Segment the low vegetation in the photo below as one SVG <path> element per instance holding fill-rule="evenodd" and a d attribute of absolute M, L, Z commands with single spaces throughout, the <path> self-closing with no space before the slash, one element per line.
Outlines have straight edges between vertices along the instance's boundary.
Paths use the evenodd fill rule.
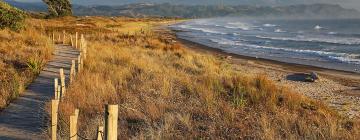
<path fill-rule="evenodd" d="M 0 1 L 0 26 L 2 30 L 0 30 L 0 111 L 10 103 L 11 99 L 12 100 L 19 96 L 23 92 L 26 87 L 40 71 L 40 70 L 43 65 L 51 56 L 52 49 L 52 45 L 50 41 L 43 33 L 44 29 L 38 25 L 35 27 L 31 19 L 25 20 L 22 12 Z"/>
<path fill-rule="evenodd" d="M 42 63 L 50 59 L 52 50 L 52 45 L 50 41 L 47 37 L 41 34 L 40 29 L 31 25 L 27 23 L 27 29 L 17 32 L 12 31 L 8 29 L 0 30 L 0 95 L 0 110 L 4 108 L 11 100 L 19 96 L 24 90 L 27 84 L 29 84 L 37 74 L 39 74 L 40 70 L 44 63 Z"/>
<path fill-rule="evenodd" d="M 226 58 L 198 53 L 188 49 L 182 44 L 173 40 L 174 36 L 159 26 L 173 21 L 161 19 L 105 18 L 98 17 L 76 18 L 67 17 L 45 21 L 36 21 L 44 25 L 49 32 L 65 30 L 69 33 L 80 32 L 85 33 L 88 41 L 88 56 L 85 61 L 84 70 L 67 90 L 67 95 L 60 104 L 60 119 L 67 121 L 76 108 L 80 109 L 79 126 L 80 135 L 90 138 L 95 138 L 97 126 L 103 125 L 104 104 L 119 104 L 119 137 L 126 139 L 262 139 L 355 139 L 360 137 L 358 121 L 346 120 L 322 104 L 293 92 L 285 87 L 277 86 L 264 75 L 251 75 L 237 70 L 237 65 L 230 64 Z M 68 127 L 65 122 L 60 122 L 59 128 L 63 137 L 68 137 Z"/>
<path fill-rule="evenodd" d="M 16 8 L 12 7 L 4 2 L 0 1 L 0 29 L 9 28 L 16 31 L 21 30 L 19 29 L 23 28 L 23 24 L 25 17 L 25 13 L 24 13 Z"/>

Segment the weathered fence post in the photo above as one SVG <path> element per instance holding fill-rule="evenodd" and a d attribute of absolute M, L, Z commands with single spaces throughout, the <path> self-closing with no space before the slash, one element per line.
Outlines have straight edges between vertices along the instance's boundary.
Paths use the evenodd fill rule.
<path fill-rule="evenodd" d="M 70 35 L 71 46 L 74 47 L 74 44 L 72 35 Z"/>
<path fill-rule="evenodd" d="M 105 110 L 105 135 L 104 139 L 107 140 L 117 140 L 117 136 L 118 122 L 118 105 L 106 105 Z"/>
<path fill-rule="evenodd" d="M 58 34 L 58 42 L 61 42 L 61 36 L 62 35 Z"/>
<path fill-rule="evenodd" d="M 103 126 L 99 126 L 98 129 L 97 136 L 97 140 L 103 140 L 104 132 L 104 127 Z"/>
<path fill-rule="evenodd" d="M 80 55 L 78 57 L 78 74 L 81 70 L 81 52 Z"/>
<path fill-rule="evenodd" d="M 52 42 L 55 43 L 55 35 L 53 31 L 52 34 Z"/>
<path fill-rule="evenodd" d="M 66 42 L 66 32 L 67 31 L 63 30 L 63 42 L 64 46 Z"/>
<path fill-rule="evenodd" d="M 57 93 L 56 97 L 57 95 L 57 99 L 60 99 L 61 97 L 61 87 L 62 86 L 58 85 Z"/>
<path fill-rule="evenodd" d="M 81 58 L 80 66 L 81 64 L 80 68 L 81 67 L 82 70 L 84 67 L 84 60 L 82 56 Z"/>
<path fill-rule="evenodd" d="M 75 41 L 75 48 L 78 48 L 78 32 L 76 32 Z"/>
<path fill-rule="evenodd" d="M 78 137 L 77 124 L 79 113 L 79 109 L 75 109 L 75 111 L 74 115 L 71 115 L 70 118 L 70 140 L 77 140 Z"/>
<path fill-rule="evenodd" d="M 86 59 L 87 52 L 87 48 L 85 39 L 83 33 L 81 36 L 81 50 L 79 51 L 81 51 L 83 55 L 83 59 Z"/>
<path fill-rule="evenodd" d="M 58 110 L 59 100 L 52 100 L 51 103 L 51 131 L 52 129 L 51 136 L 51 140 L 56 140 L 57 138 L 57 131 L 58 115 Z"/>
<path fill-rule="evenodd" d="M 64 97 L 65 95 L 66 88 L 65 85 L 65 78 L 64 71 L 61 67 L 60 72 L 60 76 L 61 80 L 60 78 L 61 82 L 61 97 Z"/>
<path fill-rule="evenodd" d="M 85 35 L 81 34 L 80 41 L 80 50 L 82 53 L 83 50 L 83 46 L 84 48 L 83 44 L 84 46 L 84 36 Z"/>
<path fill-rule="evenodd" d="M 70 61 L 72 62 L 70 72 L 70 83 L 72 83 L 75 77 L 75 60 Z"/>
<path fill-rule="evenodd" d="M 58 99 L 57 96 L 58 98 L 57 92 L 58 94 L 58 78 L 55 78 L 54 81 L 54 98 L 57 99 Z"/>

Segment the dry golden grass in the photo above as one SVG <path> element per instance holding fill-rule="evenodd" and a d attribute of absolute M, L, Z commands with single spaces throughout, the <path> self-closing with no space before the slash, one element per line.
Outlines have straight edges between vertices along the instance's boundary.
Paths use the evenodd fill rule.
<path fill-rule="evenodd" d="M 30 21 L 26 21 L 26 29 L 18 32 L 11 31 L 8 29 L 0 30 L 0 110 L 4 108 L 11 100 L 19 96 L 25 88 L 27 84 L 31 82 L 41 69 L 42 65 L 51 57 L 52 48 L 53 48 L 51 43 L 47 36 L 43 34 L 44 29 L 40 26 L 35 27 Z"/>
<path fill-rule="evenodd" d="M 186 49 L 183 45 L 172 40 L 173 36 L 156 28 L 160 25 L 170 21 L 155 19 L 107 18 L 96 17 L 80 18 L 79 19 L 67 17 L 62 19 L 41 21 L 49 31 L 66 29 L 68 33 L 76 31 L 87 33 L 88 47 L 88 56 L 85 62 L 84 71 L 79 75 L 74 83 L 70 85 L 65 98 L 60 104 L 60 114 L 66 121 L 75 108 L 80 108 L 79 128 L 80 134 L 91 138 L 95 137 L 97 126 L 103 124 L 104 104 L 119 104 L 119 138 L 131 139 L 355 139 L 360 137 L 358 123 L 344 119 L 320 103 L 306 98 L 293 92 L 285 87 L 278 87 L 264 75 L 252 75 L 235 70 L 237 66 L 228 63 L 226 59 L 199 53 Z M 63 138 L 67 136 L 68 129 L 65 124 L 60 124 Z"/>

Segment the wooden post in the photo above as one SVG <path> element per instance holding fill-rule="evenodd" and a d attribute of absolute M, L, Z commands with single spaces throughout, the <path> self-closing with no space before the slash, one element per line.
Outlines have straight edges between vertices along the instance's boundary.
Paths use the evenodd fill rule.
<path fill-rule="evenodd" d="M 70 83 L 72 83 L 75 77 L 75 60 L 70 61 L 72 62 L 70 72 Z"/>
<path fill-rule="evenodd" d="M 63 30 L 63 44 L 67 43 L 66 42 L 66 32 L 67 31 Z"/>
<path fill-rule="evenodd" d="M 80 43 L 80 51 L 82 52 L 83 51 L 84 43 L 84 36 L 85 35 L 81 34 Z"/>
<path fill-rule="evenodd" d="M 57 138 L 57 131 L 58 115 L 58 110 L 59 100 L 52 100 L 51 103 L 51 130 L 52 128 L 51 136 L 51 140 L 56 140 Z"/>
<path fill-rule="evenodd" d="M 75 41 L 75 48 L 78 48 L 78 32 L 76 32 Z"/>
<path fill-rule="evenodd" d="M 60 76 L 61 80 L 60 78 L 61 82 L 61 97 L 64 97 L 65 95 L 66 88 L 65 85 L 65 78 L 64 71 L 61 67 L 60 72 Z"/>
<path fill-rule="evenodd" d="M 58 42 L 61 42 L 61 35 L 59 33 L 58 38 Z"/>
<path fill-rule="evenodd" d="M 65 97 L 66 88 L 65 85 L 65 77 L 66 76 L 62 77 L 61 81 L 63 81 L 61 85 L 61 97 Z"/>
<path fill-rule="evenodd" d="M 104 127 L 103 126 L 99 126 L 98 129 L 97 136 L 97 140 L 103 140 L 104 132 Z"/>
<path fill-rule="evenodd" d="M 87 46 L 83 33 L 81 36 L 81 45 L 82 43 L 81 47 L 81 51 L 83 54 L 83 59 L 86 59 L 87 53 Z"/>
<path fill-rule="evenodd" d="M 118 122 L 118 105 L 106 105 L 105 110 L 105 140 L 117 140 L 117 136 Z"/>
<path fill-rule="evenodd" d="M 80 68 L 81 66 L 81 70 L 83 70 L 84 66 L 84 60 L 82 56 L 81 58 L 80 66 L 81 64 Z"/>
<path fill-rule="evenodd" d="M 61 86 L 58 85 L 57 94 L 57 99 L 60 99 L 61 97 Z"/>
<path fill-rule="evenodd" d="M 78 57 L 78 74 L 81 70 L 81 52 L 80 55 Z"/>
<path fill-rule="evenodd" d="M 55 35 L 53 31 L 52 33 L 52 40 L 54 44 L 55 42 Z"/>
<path fill-rule="evenodd" d="M 74 47 L 74 44 L 72 35 L 70 35 L 71 46 Z"/>
<path fill-rule="evenodd" d="M 76 68 L 76 60 L 72 60 L 73 72 L 73 78 L 75 79 L 77 73 Z"/>
<path fill-rule="evenodd" d="M 78 137 L 77 124 L 79 112 L 79 109 L 75 109 L 75 111 L 74 115 L 71 115 L 70 118 L 70 140 L 77 140 Z"/>
<path fill-rule="evenodd" d="M 58 96 L 57 97 L 58 89 L 58 78 L 55 78 L 54 81 L 54 99 L 59 99 L 57 98 Z"/>

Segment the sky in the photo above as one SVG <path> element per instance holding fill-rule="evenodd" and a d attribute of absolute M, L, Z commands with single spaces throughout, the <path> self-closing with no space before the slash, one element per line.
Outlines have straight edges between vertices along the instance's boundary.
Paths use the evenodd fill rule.
<path fill-rule="evenodd" d="M 71 0 L 76 4 L 80 4 L 85 5 L 83 4 L 92 5 L 118 5 L 131 3 L 148 2 L 159 2 L 157 3 L 165 2 L 179 4 L 218 4 L 222 3 L 221 1 L 225 4 L 237 4 L 235 5 L 241 4 L 262 5 L 268 5 L 275 6 L 279 5 L 300 4 L 322 3 L 324 3 L 339 4 L 346 8 L 353 8 L 359 10 L 360 10 L 360 0 L 75 0 Z M 42 0 L 17 0 L 15 1 L 28 2 L 39 2 Z"/>

